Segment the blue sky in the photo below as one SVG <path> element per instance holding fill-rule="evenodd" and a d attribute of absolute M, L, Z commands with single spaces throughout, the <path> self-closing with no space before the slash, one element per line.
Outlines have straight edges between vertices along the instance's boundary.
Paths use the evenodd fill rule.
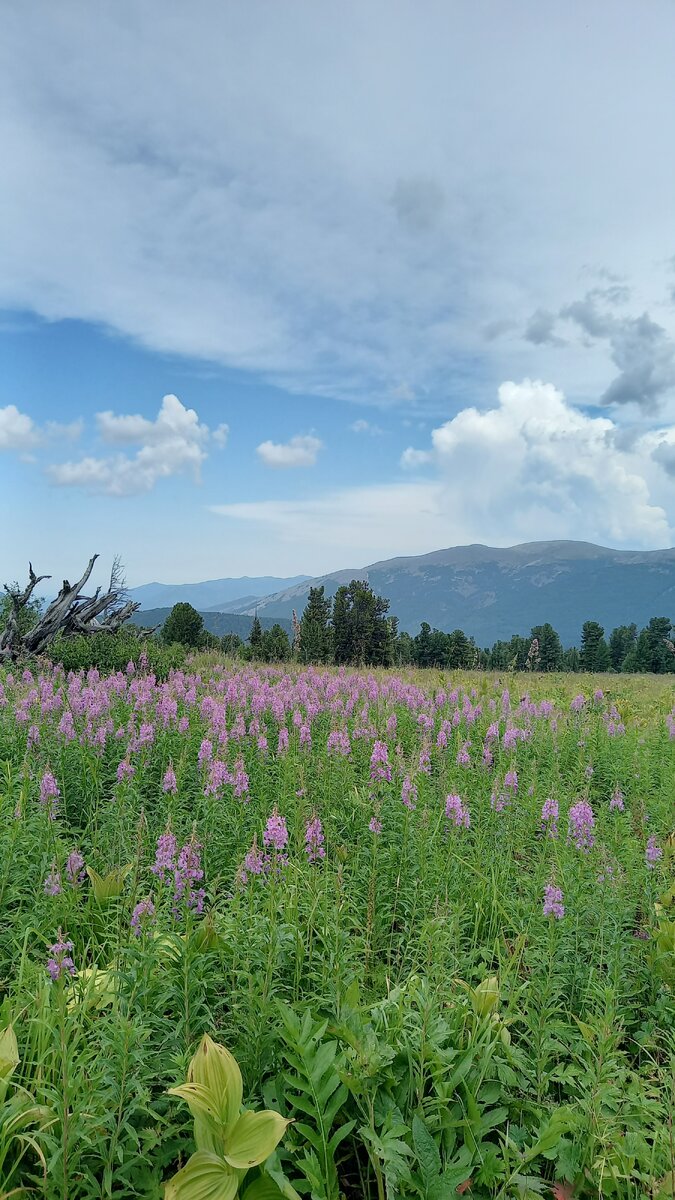
<path fill-rule="evenodd" d="M 514 10 L 493 0 L 460 3 L 392 4 L 228 3 L 123 3 L 95 13 L 80 0 L 5 7 L 0 15 L 0 105 L 4 175 L 0 248 L 0 496 L 4 519 L 0 563 L 6 578 L 22 577 L 28 557 L 42 571 L 74 575 L 93 550 L 107 563 L 119 551 L 131 584 L 245 574 L 311 574 L 470 541 L 498 544 L 566 536 L 637 548 L 672 544 L 675 521 L 675 160 L 669 150 L 669 122 L 675 98 L 671 59 L 675 12 L 668 1 L 556 5 L 525 0 Z"/>

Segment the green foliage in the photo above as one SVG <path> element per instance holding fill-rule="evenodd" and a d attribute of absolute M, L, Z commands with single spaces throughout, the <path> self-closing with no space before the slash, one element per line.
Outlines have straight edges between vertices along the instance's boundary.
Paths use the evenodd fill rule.
<path fill-rule="evenodd" d="M 440 1200 L 460 1194 L 491 1200 L 522 1196 L 665 1197 L 671 1182 L 675 1003 L 675 850 L 671 804 L 675 757 L 669 678 L 575 679 L 535 672 L 514 685 L 502 674 L 343 672 L 245 666 L 204 655 L 169 679 L 75 677 L 2 674 L 0 729 L 0 971 L 3 982 L 0 1034 L 0 1193 L 20 1186 L 47 1200 L 182 1200 L 241 1195 L 242 1200 Z M 185 903 L 172 869 L 157 867 L 158 837 L 176 837 L 176 849 L 200 845 L 204 914 Z M 595 843 L 584 853 L 566 836 L 570 806 L 581 796 L 593 807 Z M 60 927 L 71 943 L 76 974 L 52 982 L 44 967 Z M 564 891 L 565 918 L 544 917 L 541 899 L 550 880 Z M 393 780 L 370 778 L 374 740 L 387 742 Z M 326 856 L 309 861 L 305 831 L 315 816 L 321 818 Z M 273 810 L 284 817 L 289 840 L 280 852 L 263 836 Z M 41 780 L 49 770 L 60 788 L 54 820 L 40 801 Z M 540 807 L 550 795 L 560 806 L 558 838 L 546 837 Z M 459 793 L 471 817 L 467 828 L 446 818 L 446 796 Z M 508 771 L 517 771 L 518 788 L 501 811 L 495 806 Z M 327 752 L 334 728 L 350 735 L 349 755 Z M 211 788 L 213 761 L 227 765 L 232 779 Z M 66 864 L 76 848 L 85 864 L 72 882 Z M 664 855 L 648 865 L 644 849 L 652 836 Z M 407 775 L 416 786 L 413 808 L 401 803 Z M 132 927 L 136 907 L 150 899 L 153 913 Z M 242 768 L 250 790 L 237 797 L 233 780 Z M 311 726 L 312 748 L 301 741 L 298 715 Z M 254 849 L 266 860 L 257 874 L 248 856 Z M 624 732 L 609 731 L 614 705 Z M 163 791 L 169 764 L 178 784 Z M 609 807 L 618 787 L 624 809 Z M 486 738 L 495 763 L 482 761 Z M 456 760 L 468 742 L 469 766 Z M 60 888 L 44 889 L 55 870 Z M 213 758 L 199 758 L 208 738 Z"/>
<path fill-rule="evenodd" d="M 191 649 L 195 649 L 205 645 L 206 641 L 203 619 L 200 613 L 190 604 L 186 602 L 180 602 L 174 605 L 162 628 L 161 635 L 164 642 L 168 645 L 178 644 Z"/>
<path fill-rule="evenodd" d="M 597 621 L 586 621 L 582 627 L 580 660 L 581 670 L 589 672 L 599 672 L 608 671 L 610 664 L 610 658 L 609 649 L 605 640 L 603 627 Z"/>
<path fill-rule="evenodd" d="M 389 608 L 389 601 L 375 594 L 366 582 L 353 579 L 350 584 L 339 587 L 334 598 L 332 619 L 334 660 L 337 664 L 368 665 L 390 665 L 393 660 L 393 648 L 392 627 L 386 616 Z"/>
<path fill-rule="evenodd" d="M 324 585 L 310 588 L 307 602 L 300 623 L 299 656 L 302 663 L 325 663 L 330 661 L 332 650 L 332 639 L 330 623 L 332 611 L 332 600 L 324 595 Z"/>
<path fill-rule="evenodd" d="M 19 610 L 18 625 L 19 633 L 22 635 L 30 631 L 36 624 L 42 612 L 44 605 L 44 601 L 37 598 L 30 598 L 26 604 Z M 0 592 L 0 634 L 4 630 L 13 607 L 10 597 L 6 590 Z M 5 587 L 20 594 L 22 590 L 18 583 L 14 583 Z"/>
<path fill-rule="evenodd" d="M 49 649 L 49 657 L 52 662 L 61 664 L 66 672 L 95 669 L 104 672 L 125 671 L 130 661 L 137 667 L 146 664 L 158 678 L 165 678 L 171 670 L 180 668 L 185 663 L 185 649 L 178 645 L 167 646 L 151 638 L 140 637 L 134 627 L 126 626 L 115 634 L 105 633 L 57 638 Z"/>

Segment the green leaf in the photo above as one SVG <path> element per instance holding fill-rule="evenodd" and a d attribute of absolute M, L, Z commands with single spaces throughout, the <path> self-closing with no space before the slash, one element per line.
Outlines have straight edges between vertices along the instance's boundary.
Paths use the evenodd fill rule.
<path fill-rule="evenodd" d="M 191 1061 L 188 1071 L 188 1082 L 202 1085 L 207 1088 L 215 1100 L 218 1113 L 226 1138 L 234 1128 L 239 1118 L 243 1092 L 242 1076 L 236 1058 L 224 1047 L 214 1041 L 206 1034 L 202 1039 L 199 1048 Z"/>
<path fill-rule="evenodd" d="M 98 903 L 103 904 L 121 895 L 125 880 L 133 868 L 133 863 L 122 867 L 114 869 L 104 878 L 88 865 L 86 871 L 92 885 L 95 898 Z"/>
<path fill-rule="evenodd" d="M 242 1196 L 242 1200 L 283 1200 L 283 1193 L 274 1181 L 266 1176 L 261 1176 L 248 1186 Z"/>
<path fill-rule="evenodd" d="M 185 1167 L 174 1176 L 166 1185 L 164 1200 L 234 1200 L 238 1187 L 238 1175 L 227 1163 L 217 1155 L 204 1151 L 198 1151 L 189 1160 Z"/>
<path fill-rule="evenodd" d="M 0 1036 L 0 1080 L 8 1080 L 16 1068 L 19 1064 L 18 1043 L 11 1023 L 5 1028 Z"/>
<path fill-rule="evenodd" d="M 497 976 L 490 976 L 483 980 L 472 992 L 472 1005 L 477 1015 L 483 1017 L 487 1016 L 498 1003 L 500 998 L 499 987 L 499 982 Z"/>
<path fill-rule="evenodd" d="M 202 1084 L 192 1083 L 187 1083 L 167 1090 L 168 1094 L 182 1098 L 187 1104 L 194 1119 L 205 1122 L 207 1126 L 217 1133 L 222 1131 L 222 1124 L 218 1102 L 210 1089 Z"/>
<path fill-rule="evenodd" d="M 246 1111 L 240 1117 L 227 1140 L 225 1159 L 233 1167 L 242 1169 L 257 1165 L 265 1160 L 277 1146 L 290 1122 L 272 1109 L 259 1112 Z"/>
<path fill-rule="evenodd" d="M 412 1122 L 413 1143 L 426 1193 L 434 1180 L 441 1174 L 441 1159 L 439 1150 L 433 1138 L 429 1132 L 425 1124 L 419 1116 L 415 1115 Z"/>

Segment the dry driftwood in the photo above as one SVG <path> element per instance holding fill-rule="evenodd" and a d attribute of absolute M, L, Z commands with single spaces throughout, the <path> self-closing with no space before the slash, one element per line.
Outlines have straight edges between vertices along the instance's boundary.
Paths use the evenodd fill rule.
<path fill-rule="evenodd" d="M 10 610 L 4 630 L 0 634 L 0 661 L 14 661 L 27 656 L 39 655 L 59 635 L 91 634 L 103 632 L 115 633 L 141 605 L 127 598 L 126 589 L 119 560 L 114 562 L 108 589 L 103 593 L 99 587 L 91 597 L 81 595 L 99 555 L 93 555 L 80 579 L 72 585 L 65 579 L 57 597 L 50 603 L 33 628 L 22 634 L 20 630 L 20 617 L 38 584 L 52 577 L 47 575 L 37 576 L 29 563 L 29 582 L 23 590 L 5 585 L 5 589 L 10 599 Z"/>

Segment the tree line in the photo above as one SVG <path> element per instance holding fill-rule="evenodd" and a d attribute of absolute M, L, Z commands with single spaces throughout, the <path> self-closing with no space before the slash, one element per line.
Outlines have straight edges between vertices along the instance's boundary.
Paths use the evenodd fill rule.
<path fill-rule="evenodd" d="M 302 663 L 365 666 L 405 666 L 553 672 L 638 672 L 663 674 L 675 672 L 674 626 L 669 617 L 654 617 L 640 631 L 635 623 L 615 627 L 607 637 L 602 625 L 591 619 L 582 624 L 580 646 L 564 649 L 559 635 L 549 622 L 533 627 L 528 636 L 515 634 L 508 640 L 498 640 L 489 648 L 481 647 L 460 629 L 447 633 L 423 621 L 417 636 L 399 630 L 397 618 L 389 614 L 390 601 L 376 594 L 365 581 L 354 580 L 340 587 L 333 598 L 326 596 L 324 586 L 310 588 L 308 599 L 300 620 L 294 615 L 291 637 L 279 623 L 264 631 L 256 613 L 247 643 L 231 632 L 220 639 L 204 629 L 201 615 L 187 603 L 175 605 L 162 630 L 163 641 L 203 648 L 217 648 L 226 653 L 258 661 L 279 662 L 295 659 Z"/>

